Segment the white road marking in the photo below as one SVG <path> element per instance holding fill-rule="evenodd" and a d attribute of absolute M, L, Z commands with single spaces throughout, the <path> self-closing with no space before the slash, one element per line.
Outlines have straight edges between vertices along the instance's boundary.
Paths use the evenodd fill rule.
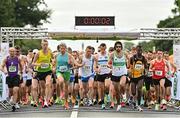
<path fill-rule="evenodd" d="M 80 107 L 75 107 L 74 105 L 70 118 L 77 118 L 78 114 L 78 108 Z"/>
<path fill-rule="evenodd" d="M 73 110 L 71 114 L 70 118 L 77 118 L 78 112 L 78 110 Z"/>

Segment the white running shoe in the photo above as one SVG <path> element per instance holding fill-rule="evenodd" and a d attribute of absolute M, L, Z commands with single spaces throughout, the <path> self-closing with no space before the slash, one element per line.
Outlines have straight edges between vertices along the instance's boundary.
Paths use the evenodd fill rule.
<path fill-rule="evenodd" d="M 34 101 L 32 99 L 30 103 L 31 105 L 32 107 L 34 105 Z"/>
<path fill-rule="evenodd" d="M 122 107 L 121 105 L 118 105 L 116 111 L 120 111 Z"/>
<path fill-rule="evenodd" d="M 48 107 L 48 104 L 46 100 L 44 103 L 43 109 L 44 108 Z"/>
<path fill-rule="evenodd" d="M 92 100 L 89 100 L 88 102 L 88 106 L 93 106 L 93 104 Z"/>
<path fill-rule="evenodd" d="M 141 112 L 144 110 L 139 106 L 137 106 L 137 110 Z"/>
<path fill-rule="evenodd" d="M 167 101 L 164 99 L 162 99 L 161 102 L 161 104 L 167 104 Z"/>
<path fill-rule="evenodd" d="M 18 103 L 16 103 L 15 106 L 16 109 L 20 109 L 20 105 L 19 107 Z"/>

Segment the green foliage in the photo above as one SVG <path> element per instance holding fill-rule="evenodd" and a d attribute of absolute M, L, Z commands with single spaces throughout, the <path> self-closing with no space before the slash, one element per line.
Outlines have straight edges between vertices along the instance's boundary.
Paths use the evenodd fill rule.
<path fill-rule="evenodd" d="M 155 45 L 153 41 L 146 42 L 148 41 L 142 41 L 144 42 L 140 42 L 138 45 L 142 46 L 142 49 L 145 51 L 153 51 L 153 48 Z"/>
<path fill-rule="evenodd" d="M 124 49 L 126 49 L 131 50 L 131 49 L 135 44 L 131 42 L 124 42 Z"/>
<path fill-rule="evenodd" d="M 158 25 L 158 28 L 180 28 L 180 16 L 175 16 L 172 18 L 170 17 L 164 20 L 161 20 Z"/>
<path fill-rule="evenodd" d="M 168 17 L 167 19 L 163 20 L 160 21 L 158 25 L 158 28 L 179 28 L 180 26 L 180 14 L 179 16 L 180 12 L 180 0 L 175 0 L 174 5 L 175 3 L 175 8 L 174 8 L 171 10 L 174 15 L 173 17 Z"/>
<path fill-rule="evenodd" d="M 155 45 L 156 49 L 157 50 L 168 51 L 170 53 L 173 48 L 173 41 L 171 40 L 165 40 L 167 41 L 163 40 L 155 40 L 157 41 L 153 41 Z"/>
<path fill-rule="evenodd" d="M 27 54 L 27 52 L 29 49 L 33 49 L 31 50 L 36 49 L 40 49 L 41 47 L 41 40 L 36 40 L 30 39 L 32 40 L 15 40 L 15 45 L 17 45 L 21 47 L 21 50 L 23 54 Z"/>
<path fill-rule="evenodd" d="M 50 19 L 51 11 L 52 10 L 47 9 L 47 5 L 45 4 L 44 0 L 0 0 L 0 27 L 23 27 L 27 25 L 32 25 L 30 26 L 36 27 L 43 24 L 43 22 L 49 22 L 48 19 L 49 17 Z M 15 40 L 15 45 L 19 45 L 22 49 L 23 54 L 24 53 L 27 53 L 27 50 L 30 49 L 40 48 L 40 40 Z M 45 9 L 42 9 L 43 5 Z M 41 6 L 41 10 L 40 8 Z"/>
<path fill-rule="evenodd" d="M 0 27 L 7 26 L 14 26 L 15 24 L 16 17 L 15 12 L 15 2 L 14 4 L 13 0 L 0 0 Z"/>
<path fill-rule="evenodd" d="M 0 27 L 12 27 L 14 26 L 19 27 L 23 27 L 28 24 L 33 26 L 36 27 L 43 24 L 43 22 L 49 22 L 48 19 L 49 18 L 51 14 L 51 10 L 47 9 L 40 9 L 39 7 L 43 5 L 46 7 L 48 7 L 47 6 L 44 1 L 45 0 L 0 0 Z"/>
<path fill-rule="evenodd" d="M 176 8 L 172 9 L 172 13 L 175 15 L 173 17 L 169 17 L 164 20 L 162 20 L 158 23 L 157 27 L 160 28 L 180 28 L 180 14 L 179 16 L 180 12 L 180 0 L 175 0 L 174 5 L 175 3 L 175 7 Z M 142 47 L 146 50 L 149 50 L 150 47 L 152 51 L 153 46 L 157 47 L 156 48 L 156 50 L 168 51 L 171 55 L 173 52 L 173 41 L 171 40 L 152 40 L 154 41 L 146 42 L 142 42 L 139 44 L 143 46 Z"/>

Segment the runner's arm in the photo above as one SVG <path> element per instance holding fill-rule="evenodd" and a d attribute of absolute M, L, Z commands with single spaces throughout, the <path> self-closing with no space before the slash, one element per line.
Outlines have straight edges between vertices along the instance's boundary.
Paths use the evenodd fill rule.
<path fill-rule="evenodd" d="M 177 71 L 177 68 L 175 64 L 174 63 L 170 63 L 171 65 L 174 69 L 173 74 Z"/>
<path fill-rule="evenodd" d="M 113 52 L 109 55 L 108 66 L 108 67 L 112 69 L 113 57 Z"/>
<path fill-rule="evenodd" d="M 134 58 L 133 55 L 130 59 L 129 66 L 130 71 L 132 72 L 133 66 L 133 62 Z"/>
<path fill-rule="evenodd" d="M 127 67 L 128 68 L 130 68 L 130 59 L 127 52 L 125 52 L 126 61 Z"/>
<path fill-rule="evenodd" d="M 93 66 L 96 73 L 98 72 L 98 55 L 95 55 L 94 58 L 94 62 Z"/>
<path fill-rule="evenodd" d="M 144 56 L 144 65 L 146 71 L 148 69 L 148 65 L 147 60 Z"/>
<path fill-rule="evenodd" d="M 6 64 L 7 59 L 4 59 L 1 66 L 1 71 L 6 73 L 4 69 Z"/>
<path fill-rule="evenodd" d="M 150 62 L 149 71 L 154 71 L 153 64 L 154 66 L 154 60 L 153 60 Z"/>
<path fill-rule="evenodd" d="M 79 67 L 82 67 L 83 65 L 84 64 L 79 64 L 70 53 L 69 55 L 70 63 L 71 65 L 75 65 Z"/>
<path fill-rule="evenodd" d="M 57 59 L 57 55 L 55 55 L 52 63 L 53 63 L 52 69 L 55 73 L 56 72 L 57 62 L 56 57 Z"/>
<path fill-rule="evenodd" d="M 23 62 L 22 61 L 24 60 L 20 59 L 19 60 L 20 73 L 23 74 Z"/>
<path fill-rule="evenodd" d="M 35 56 L 33 60 L 33 61 L 32 65 L 35 66 L 40 66 L 41 64 L 36 63 L 36 62 L 39 57 L 39 51 Z"/>
<path fill-rule="evenodd" d="M 167 68 L 167 72 L 171 72 L 171 71 L 170 62 L 169 64 L 167 60 L 164 60 Z"/>

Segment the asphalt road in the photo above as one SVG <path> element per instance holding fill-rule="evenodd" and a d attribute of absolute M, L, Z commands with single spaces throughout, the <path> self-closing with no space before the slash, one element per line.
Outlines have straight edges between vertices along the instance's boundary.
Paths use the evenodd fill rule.
<path fill-rule="evenodd" d="M 15 112 L 11 112 L 10 110 L 4 110 L 1 108 L 2 109 L 0 112 L 0 118 L 23 118 L 27 117 L 32 118 L 47 118 L 51 117 L 56 118 L 124 118 L 122 117 L 131 118 L 143 118 L 147 117 L 156 118 L 162 117 L 160 118 L 180 118 L 180 111 L 179 111 L 176 109 L 168 107 L 169 108 L 165 111 L 158 111 L 146 109 L 144 107 L 144 111 L 142 112 L 140 112 L 136 110 L 134 110 L 129 107 L 123 108 L 122 111 L 117 112 L 115 108 L 113 109 L 107 108 L 106 110 L 102 110 L 101 111 L 100 106 L 86 107 L 88 106 L 82 107 L 80 107 L 76 109 L 71 107 L 71 109 L 67 110 L 65 110 L 62 106 L 56 105 L 51 106 L 53 107 L 46 108 L 42 108 L 40 107 L 36 108 L 29 106 L 23 106 Z"/>

